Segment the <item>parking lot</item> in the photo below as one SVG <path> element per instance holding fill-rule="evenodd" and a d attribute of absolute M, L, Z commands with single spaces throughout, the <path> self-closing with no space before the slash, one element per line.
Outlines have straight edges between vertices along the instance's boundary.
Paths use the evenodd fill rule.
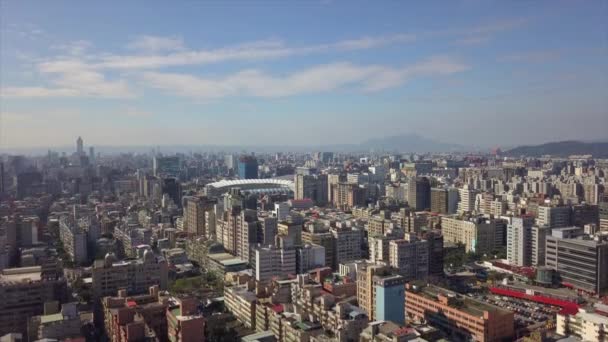
<path fill-rule="evenodd" d="M 514 312 L 516 331 L 534 326 L 545 325 L 543 324 L 550 320 L 555 321 L 555 316 L 561 309 L 560 307 L 542 304 L 515 298 L 496 295 L 485 295 L 478 298 L 480 300 Z"/>

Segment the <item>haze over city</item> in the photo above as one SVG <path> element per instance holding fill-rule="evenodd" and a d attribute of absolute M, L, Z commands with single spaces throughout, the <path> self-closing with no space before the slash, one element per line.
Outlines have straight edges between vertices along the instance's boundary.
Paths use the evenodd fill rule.
<path fill-rule="evenodd" d="M 79 4 L 69 1 L 1 1 L 0 6 L 0 149 L 70 146 L 77 135 L 86 137 L 87 143 L 98 146 L 160 145 L 307 146 L 362 143 L 369 139 L 413 133 L 433 141 L 486 148 L 569 140 L 607 140 L 608 114 L 607 2 L 603 1 L 551 1 L 517 2 L 467 0 L 444 2 L 374 2 L 312 1 L 283 4 L 278 2 L 182 3 L 104 2 Z"/>

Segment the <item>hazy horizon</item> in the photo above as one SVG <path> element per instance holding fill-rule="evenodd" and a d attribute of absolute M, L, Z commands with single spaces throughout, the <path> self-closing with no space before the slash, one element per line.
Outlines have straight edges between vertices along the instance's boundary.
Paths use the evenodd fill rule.
<path fill-rule="evenodd" d="M 567 1 L 514 2 L 463 0 L 451 2 L 385 2 L 377 3 L 330 1 L 283 3 L 235 3 L 189 2 L 172 3 L 116 2 L 91 3 L 14 1 L 0 2 L 0 150 L 72 147 L 77 136 L 82 136 L 88 146 L 284 146 L 292 147 L 355 144 L 385 136 L 412 134 L 443 143 L 479 147 L 516 146 L 568 140 L 608 141 L 608 43 L 606 39 L 608 1 L 571 2 Z"/>

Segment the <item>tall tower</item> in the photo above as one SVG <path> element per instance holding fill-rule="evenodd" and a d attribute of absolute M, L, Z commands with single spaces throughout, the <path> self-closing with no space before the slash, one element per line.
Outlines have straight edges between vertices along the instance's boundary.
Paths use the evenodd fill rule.
<path fill-rule="evenodd" d="M 77 146 L 77 154 L 80 156 L 84 155 L 83 144 L 83 139 L 79 136 L 76 142 Z"/>

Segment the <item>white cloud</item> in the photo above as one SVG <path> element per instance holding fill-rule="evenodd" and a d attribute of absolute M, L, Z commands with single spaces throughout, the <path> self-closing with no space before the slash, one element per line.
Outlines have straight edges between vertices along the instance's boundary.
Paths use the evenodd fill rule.
<path fill-rule="evenodd" d="M 174 51 L 183 50 L 184 48 L 183 39 L 176 37 L 167 37 L 144 35 L 138 37 L 131 42 L 128 46 L 130 49 L 137 50 L 142 50 L 146 52 L 169 51 Z"/>
<path fill-rule="evenodd" d="M 415 77 L 420 77 L 442 75 L 448 75 L 466 70 L 468 66 L 446 57 L 435 57 L 410 66 L 399 68 L 394 68 L 377 65 L 362 66 L 344 62 L 321 65 L 282 76 L 274 76 L 255 69 L 244 70 L 222 78 L 203 78 L 185 74 L 150 72 L 143 73 L 143 80 L 148 86 L 164 90 L 182 96 L 205 100 L 236 96 L 273 97 L 282 97 L 310 93 L 318 93 L 330 91 L 349 86 L 353 86 L 368 91 L 376 91 L 399 86 Z"/>
<path fill-rule="evenodd" d="M 497 57 L 497 61 L 502 62 L 515 62 L 536 63 L 540 63 L 555 60 L 560 58 L 562 52 L 555 50 L 549 50 L 545 51 L 535 51 L 520 53 L 515 53 Z"/>

